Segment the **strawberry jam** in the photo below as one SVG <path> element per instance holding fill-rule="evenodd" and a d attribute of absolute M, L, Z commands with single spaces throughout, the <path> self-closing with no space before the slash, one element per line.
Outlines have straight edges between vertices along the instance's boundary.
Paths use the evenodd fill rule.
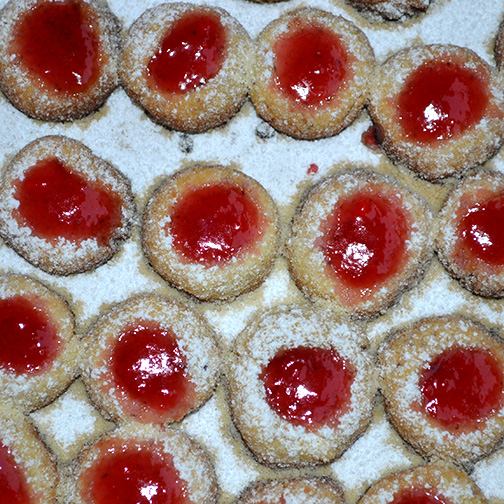
<path fill-rule="evenodd" d="M 56 240 L 61 237 L 74 241 L 82 241 L 88 239 L 95 239 L 102 245 L 109 241 L 117 227 L 121 226 L 121 201 L 119 197 L 103 188 L 97 183 L 91 183 L 55 158 L 42 160 L 27 170 L 23 179 L 16 181 L 16 189 L 14 197 L 19 201 L 18 216 L 22 224 L 30 227 L 36 236 L 50 240 Z"/>
<path fill-rule="evenodd" d="M 504 228 L 502 224 L 504 221 L 504 196 L 499 196 L 480 203 L 479 203 L 467 209 L 461 219 L 458 228 L 459 239 L 457 245 L 459 247 L 461 255 L 473 257 L 495 266 L 504 266 Z"/>
<path fill-rule="evenodd" d="M 222 24 L 219 15 L 215 13 L 194 11 L 185 14 L 175 22 L 172 28 L 163 39 L 157 52 L 152 58 L 147 68 L 148 82 L 163 92 L 170 93 L 184 93 L 204 85 L 219 72 L 226 57 L 226 50 L 228 42 L 226 30 Z"/>
<path fill-rule="evenodd" d="M 0 299 L 0 367 L 9 372 L 18 374 L 25 373 L 34 373 L 47 367 L 57 355 L 60 343 L 55 324 L 43 309 L 35 301 L 19 295 L 10 298 Z"/>
<path fill-rule="evenodd" d="M 323 235 L 320 244 L 328 264 L 334 271 L 339 279 L 348 287 L 360 290 L 372 289 L 380 286 L 399 271 L 404 262 L 406 254 L 405 242 L 409 237 L 407 219 L 399 205 L 385 195 L 373 192 L 362 192 L 342 199 L 335 207 L 332 213 L 322 225 Z"/>
<path fill-rule="evenodd" d="M 81 2 L 74 0 L 68 0 L 61 2 L 40 1 L 21 18 L 16 31 L 13 45 L 11 51 L 16 54 L 33 77 L 45 88 L 52 91 L 70 94 L 83 92 L 98 79 L 100 60 L 99 43 L 88 14 Z"/>
<path fill-rule="evenodd" d="M 343 85 L 349 73 L 349 57 L 340 37 L 325 27 L 315 24 L 311 24 L 292 30 L 278 39 L 274 46 L 274 62 L 275 70 L 274 83 L 284 94 L 296 102 L 308 106 L 318 106 L 330 101 Z"/>
<path fill-rule="evenodd" d="M 124 392 L 126 400 L 131 399 L 141 402 L 142 406 L 154 411 L 158 421 L 162 422 L 169 416 L 178 420 L 184 416 L 194 405 L 194 386 L 189 380 L 186 367 L 186 359 L 178 345 L 173 331 L 163 329 L 152 323 L 138 323 L 120 335 L 111 356 L 112 371 L 116 382 L 120 390 Z"/>
<path fill-rule="evenodd" d="M 228 261 L 233 257 L 238 256 L 242 250 L 249 248 L 258 239 L 262 227 L 258 208 L 254 200 L 241 187 L 225 183 L 217 183 L 190 190 L 175 204 L 171 217 L 171 232 L 174 238 L 173 246 L 179 253 L 191 262 L 199 262 L 209 266 Z"/>
<path fill-rule="evenodd" d="M 190 504 L 187 494 L 187 484 L 180 476 L 173 463 L 172 457 L 161 453 L 154 447 L 146 444 L 131 446 L 116 446 L 110 447 L 85 474 L 84 483 L 84 490 L 90 497 L 84 501 L 96 504 L 109 504 L 113 503 L 130 504 Z"/>
<path fill-rule="evenodd" d="M 420 378 L 420 386 L 422 397 L 422 406 L 427 414 L 444 426 L 457 428 L 461 425 L 466 425 L 485 420 L 503 405 L 503 396 L 504 378 L 501 364 L 489 353 L 484 349 L 455 347 L 447 350 L 434 358 Z"/>
<path fill-rule="evenodd" d="M 30 497 L 26 479 L 16 463 L 10 450 L 0 440 L 0 502 L 8 504 L 29 504 L 33 501 Z"/>
<path fill-rule="evenodd" d="M 355 374 L 354 370 L 336 351 L 318 348 L 302 347 L 298 347 L 281 351 L 268 363 L 262 374 L 268 404 L 279 415 L 293 424 L 308 427 L 317 427 L 327 424 L 334 425 L 340 415 L 344 413 L 350 402 L 351 396 L 351 387 Z"/>
<path fill-rule="evenodd" d="M 395 497 L 391 504 L 449 504 L 450 502 L 443 496 L 436 493 L 435 489 L 429 488 L 430 489 L 418 488 L 419 489 L 410 488 L 402 491 Z"/>
<path fill-rule="evenodd" d="M 488 91 L 486 82 L 477 71 L 453 62 L 439 62 L 426 63 L 419 67 L 407 80 L 401 93 L 398 98 L 398 117 L 406 135 L 409 139 L 421 143 L 427 143 L 438 140 L 445 140 L 457 136 L 479 122 L 485 113 L 489 103 Z"/>

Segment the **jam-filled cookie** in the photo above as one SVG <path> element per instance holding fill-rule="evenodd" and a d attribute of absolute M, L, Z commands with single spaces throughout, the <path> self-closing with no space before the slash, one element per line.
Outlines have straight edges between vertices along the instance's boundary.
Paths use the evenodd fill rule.
<path fill-rule="evenodd" d="M 504 20 L 500 23 L 495 42 L 494 52 L 495 50 L 495 56 L 498 68 L 501 69 L 504 63 Z"/>
<path fill-rule="evenodd" d="M 476 460 L 491 451 L 504 435 L 504 345 L 501 339 L 480 323 L 468 318 L 459 316 L 443 316 L 422 319 L 398 331 L 390 337 L 379 352 L 383 395 L 389 417 L 402 437 L 424 456 L 450 460 L 457 463 Z"/>
<path fill-rule="evenodd" d="M 17 410 L 3 401 L 0 407 L 0 477 L 1 501 L 7 504 L 57 504 L 57 486 L 59 482 L 59 476 L 55 462 L 46 447 L 39 438 L 33 425 Z"/>
<path fill-rule="evenodd" d="M 95 268 L 110 259 L 117 251 L 121 242 L 129 236 L 132 219 L 135 209 L 130 183 L 122 173 L 92 153 L 90 149 L 77 141 L 62 136 L 48 136 L 36 140 L 24 147 L 10 162 L 0 182 L 0 234 L 13 249 L 32 264 L 51 274 L 66 275 Z"/>
<path fill-rule="evenodd" d="M 179 302 L 155 295 L 142 295 L 130 299 L 110 309 L 93 325 L 86 338 L 87 356 L 83 372 L 83 376 L 91 397 L 101 410 L 117 421 L 133 420 L 143 423 L 161 423 L 179 420 L 192 410 L 196 409 L 208 399 L 214 390 L 219 374 L 219 349 L 209 325 L 197 311 Z"/>
<path fill-rule="evenodd" d="M 393 474 L 373 484 L 359 501 L 360 504 L 483 504 L 487 502 L 481 491 L 467 474 L 461 470 L 445 463 L 437 463 L 417 467 Z"/>
<path fill-rule="evenodd" d="M 288 13 L 270 23 L 259 36 L 256 42 L 256 62 L 254 82 L 250 91 L 250 97 L 259 115 L 278 130 L 296 138 L 311 139 L 331 136 L 337 134 L 355 119 L 367 101 L 368 95 L 368 79 L 374 67 L 374 54 L 365 34 L 351 22 L 327 12 L 311 8 L 303 8 Z"/>
<path fill-rule="evenodd" d="M 325 477 L 299 477 L 280 480 L 261 481 L 253 484 L 246 488 L 235 502 L 237 504 L 344 504 L 343 492 L 333 479 Z"/>
<path fill-rule="evenodd" d="M 10 0 L 0 12 L 0 87 L 15 107 L 33 118 L 52 121 L 66 121 L 83 117 L 100 107 L 117 85 L 117 64 L 119 56 L 119 23 L 102 0 Z"/>
<path fill-rule="evenodd" d="M 336 317 L 332 312 L 304 307 L 287 306 L 273 309 L 260 315 L 238 336 L 231 358 L 227 375 L 228 381 L 229 402 L 233 419 L 247 446 L 260 462 L 276 467 L 312 465 L 329 462 L 342 454 L 367 426 L 372 415 L 374 398 L 377 387 L 375 368 L 368 354 L 361 348 L 364 342 L 357 325 Z"/>
<path fill-rule="evenodd" d="M 497 71 L 471 50 L 457 46 L 436 44 L 409 48 L 395 53 L 377 70 L 371 92 L 369 110 L 379 134 L 382 147 L 392 160 L 405 165 L 425 179 L 434 180 L 457 174 L 483 163 L 497 152 L 504 140 L 504 87 L 503 78 Z"/>
<path fill-rule="evenodd" d="M 372 18 L 376 18 L 388 21 L 400 21 L 416 15 L 424 11 L 429 7 L 431 0 L 348 0 L 349 3 L 364 14 L 368 15 Z"/>
<path fill-rule="evenodd" d="M 403 291 L 411 287 L 421 275 L 433 252 L 432 239 L 432 214 L 425 199 L 401 186 L 391 178 L 365 170 L 352 170 L 326 179 L 309 190 L 305 196 L 294 216 L 286 251 L 292 276 L 300 289 L 311 298 L 328 300 L 339 309 L 359 317 L 370 317 L 385 311 Z"/>
<path fill-rule="evenodd" d="M 478 295 L 497 297 L 504 297 L 504 175 L 500 172 L 485 170 L 467 176 L 452 190 L 438 216 L 437 250 L 441 261 L 451 274 L 467 288 Z"/>
<path fill-rule="evenodd" d="M 200 299 L 213 301 L 229 299 L 256 288 L 265 278 L 270 271 L 277 254 L 278 228 L 278 218 L 275 204 L 264 188 L 252 178 L 236 170 L 218 166 L 199 166 L 180 171 L 163 183 L 154 193 L 145 210 L 142 229 L 142 240 L 145 253 L 153 267 L 161 276 L 177 287 Z"/>
<path fill-rule="evenodd" d="M 77 460 L 73 482 L 74 487 L 71 502 L 75 504 L 103 504 L 131 502 L 150 502 L 158 504 L 216 504 L 218 495 L 218 487 L 213 467 L 207 454 L 184 433 L 167 428 L 163 429 L 145 425 L 127 424 L 101 438 L 83 451 Z"/>
<path fill-rule="evenodd" d="M 121 82 L 131 99 L 145 109 L 154 120 L 170 128 L 190 132 L 200 132 L 224 123 L 238 111 L 247 95 L 252 80 L 253 57 L 252 40 L 238 21 L 221 8 L 183 3 L 167 3 L 148 10 L 133 24 L 123 45 L 119 71 Z"/>
<path fill-rule="evenodd" d="M 25 410 L 35 409 L 49 403 L 68 387 L 77 374 L 78 343 L 74 334 L 74 317 L 66 301 L 53 291 L 32 278 L 20 275 L 8 274 L 0 276 L 0 396 L 9 397 Z"/>

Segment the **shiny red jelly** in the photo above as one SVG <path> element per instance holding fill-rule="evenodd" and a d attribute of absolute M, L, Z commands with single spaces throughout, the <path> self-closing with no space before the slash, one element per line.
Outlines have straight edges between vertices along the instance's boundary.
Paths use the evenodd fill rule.
<path fill-rule="evenodd" d="M 259 237 L 262 226 L 258 208 L 251 196 L 240 187 L 231 184 L 221 183 L 190 189 L 175 205 L 171 217 L 170 229 L 174 239 L 173 246 L 181 255 L 192 262 L 198 262 L 207 265 L 213 265 L 225 262 L 238 255 L 243 250 L 251 246 Z"/>
<path fill-rule="evenodd" d="M 283 93 L 298 103 L 309 106 L 315 106 L 322 105 L 332 99 L 342 86 L 349 75 L 349 57 L 340 37 L 325 27 L 315 24 L 310 24 L 291 31 L 277 40 L 274 46 L 274 60 L 275 72 L 274 81 L 277 87 L 281 89 Z"/>
<path fill-rule="evenodd" d="M 443 496 L 436 493 L 435 489 L 429 488 L 430 489 L 420 488 L 410 488 L 402 491 L 395 497 L 391 504 L 448 504 L 451 502 Z"/>
<path fill-rule="evenodd" d="M 174 24 L 161 43 L 157 52 L 152 58 L 147 68 L 147 73 L 149 82 L 163 92 L 172 93 L 184 93 L 206 84 L 211 79 L 219 72 L 226 57 L 228 40 L 227 33 L 217 13 L 193 11 L 185 14 L 178 20 Z"/>
<path fill-rule="evenodd" d="M 96 504 L 109 504 L 113 503 L 130 504 L 191 504 L 187 494 L 187 484 L 180 476 L 173 464 L 172 457 L 158 452 L 155 448 L 147 445 L 129 446 L 110 448 L 88 471 L 85 477 L 84 491 L 90 493 L 90 498 L 84 501 Z"/>
<path fill-rule="evenodd" d="M 475 70 L 453 62 L 439 62 L 425 63 L 415 71 L 406 82 L 403 89 L 398 98 L 398 110 L 399 120 L 408 139 L 421 143 L 450 139 L 462 133 L 481 120 L 489 104 L 489 97 L 486 83 L 482 76 Z"/>
<path fill-rule="evenodd" d="M 182 418 L 194 405 L 194 386 L 189 380 L 186 365 L 186 359 L 179 347 L 175 336 L 172 330 L 163 329 L 152 323 L 139 323 L 121 334 L 113 350 L 111 358 L 111 365 L 116 384 L 130 398 L 140 402 L 144 407 L 159 413 L 159 421 L 163 422 L 167 415 L 176 419 Z"/>
<path fill-rule="evenodd" d="M 462 255 L 468 254 L 474 258 L 496 266 L 504 266 L 504 196 L 499 196 L 475 205 L 468 209 L 462 217 L 458 227 L 459 239 L 457 245 L 461 250 Z"/>
<path fill-rule="evenodd" d="M 268 364 L 263 371 L 262 376 L 266 393 L 266 399 L 271 408 L 279 415 L 293 424 L 308 427 L 316 427 L 328 424 L 332 425 L 338 421 L 338 417 L 345 412 L 351 398 L 351 388 L 355 375 L 355 371 L 336 351 L 318 348 L 306 347 L 297 347 L 280 351 Z"/>
<path fill-rule="evenodd" d="M 0 441 L 0 502 L 7 504 L 30 504 L 32 501 L 29 491 L 26 479 L 24 475 L 16 463 L 10 449 Z"/>
<path fill-rule="evenodd" d="M 328 264 L 344 284 L 351 288 L 364 290 L 378 287 L 399 271 L 405 259 L 406 253 L 405 243 L 409 236 L 408 222 L 401 207 L 385 195 L 373 192 L 356 194 L 342 199 L 335 207 L 333 212 L 322 225 L 323 236 L 320 244 Z"/>
<path fill-rule="evenodd" d="M 0 368 L 16 374 L 27 373 L 34 373 L 47 367 L 57 355 L 60 345 L 60 341 L 55 324 L 39 304 L 30 299 L 20 295 L 0 300 Z"/>
<path fill-rule="evenodd" d="M 74 241 L 82 241 L 88 239 L 96 239 L 101 245 L 107 244 L 114 232 L 121 224 L 121 201 L 119 197 L 103 188 L 97 183 L 91 183 L 55 158 L 42 160 L 26 171 L 24 179 L 16 182 L 16 190 L 14 196 L 19 202 L 17 213 L 22 223 L 31 228 L 34 234 L 41 238 L 52 240 L 62 237 Z"/>
<path fill-rule="evenodd" d="M 100 62 L 100 52 L 98 39 L 89 16 L 81 2 L 74 0 L 67 0 L 63 2 L 41 1 L 22 16 L 16 30 L 14 42 L 11 51 L 16 54 L 33 77 L 44 87 L 51 91 L 73 94 L 83 92 L 97 81 Z"/>
<path fill-rule="evenodd" d="M 502 366 L 488 351 L 477 348 L 469 348 L 455 347 L 445 351 L 434 359 L 423 373 L 420 379 L 420 386 L 422 398 L 422 405 L 426 413 L 444 426 L 457 428 L 461 425 L 467 425 L 486 420 L 490 415 L 501 407 L 503 402 L 503 373 Z"/>

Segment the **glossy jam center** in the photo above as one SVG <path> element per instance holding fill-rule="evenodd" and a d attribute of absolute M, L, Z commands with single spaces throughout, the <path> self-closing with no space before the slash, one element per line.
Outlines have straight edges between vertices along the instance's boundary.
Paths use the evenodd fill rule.
<path fill-rule="evenodd" d="M 0 367 L 6 370 L 17 374 L 26 373 L 32 373 L 42 370 L 51 363 L 56 356 L 60 345 L 60 341 L 54 324 L 46 312 L 33 301 L 22 296 L 16 296 L 0 300 Z"/>
<path fill-rule="evenodd" d="M 348 56 L 339 36 L 322 26 L 316 25 L 308 25 L 292 31 L 278 39 L 274 46 L 275 84 L 289 97 L 299 103 L 306 105 L 320 105 L 331 99 L 339 90 L 348 74 Z"/>
<path fill-rule="evenodd" d="M 443 496 L 436 493 L 435 489 L 414 488 L 412 489 L 408 489 L 401 492 L 396 496 L 392 502 L 392 504 L 449 504 L 450 502 Z"/>
<path fill-rule="evenodd" d="M 190 504 L 187 495 L 186 482 L 181 478 L 174 466 L 171 457 L 159 454 L 147 446 L 139 446 L 115 451 L 111 450 L 98 460 L 87 474 L 85 489 L 90 489 L 92 499 L 86 501 L 95 504 L 110 504 L 114 503 L 127 504 Z"/>
<path fill-rule="evenodd" d="M 406 218 L 401 208 L 383 195 L 372 193 L 358 193 L 339 202 L 330 216 L 322 226 L 323 232 L 322 247 L 326 260 L 341 281 L 348 286 L 358 289 L 365 289 L 379 286 L 399 270 L 405 258 L 405 243 L 409 236 Z"/>
<path fill-rule="evenodd" d="M 99 52 L 98 41 L 93 28 L 80 3 L 72 0 L 67 0 L 63 2 L 40 2 L 23 16 L 16 31 L 14 44 L 12 49 L 28 70 L 42 85 L 52 91 L 67 93 L 75 93 L 85 91 L 89 85 L 96 81 L 99 69 Z"/>
<path fill-rule="evenodd" d="M 30 227 L 36 236 L 50 240 L 62 237 L 75 241 L 95 239 L 101 244 L 106 244 L 113 234 L 115 229 L 121 225 L 121 202 L 119 197 L 103 189 L 97 184 L 93 185 L 66 167 L 58 160 L 54 158 L 41 161 L 26 171 L 24 179 L 16 182 L 16 191 L 14 196 L 19 202 L 18 214 L 23 224 Z"/>
<path fill-rule="evenodd" d="M 206 12 L 191 12 L 182 16 L 173 26 L 162 42 L 157 52 L 152 58 L 147 68 L 148 81 L 162 91 L 169 93 L 182 93 L 190 91 L 205 84 L 219 72 L 226 57 L 227 34 L 217 14 Z"/>
<path fill-rule="evenodd" d="M 171 232 L 174 238 L 174 246 L 177 251 L 192 262 L 199 262 L 209 266 L 230 260 L 256 241 L 261 231 L 260 215 L 256 204 L 250 196 L 240 187 L 224 183 L 220 183 L 190 190 L 176 203 L 171 218 Z"/>
<path fill-rule="evenodd" d="M 462 133 L 481 120 L 487 108 L 489 101 L 486 83 L 477 71 L 452 62 L 430 62 L 421 66 L 410 76 L 398 98 L 398 105 L 399 121 L 409 139 L 422 143 L 449 139 Z"/>
<path fill-rule="evenodd" d="M 18 467 L 9 449 L 0 441 L 0 502 L 7 504 L 30 504 L 32 500 L 29 495 L 26 479 Z"/>
<path fill-rule="evenodd" d="M 296 347 L 296 348 L 280 351 L 266 366 L 262 374 L 268 404 L 278 414 L 285 419 L 296 425 L 311 426 L 316 427 L 326 424 L 332 424 L 345 410 L 351 399 L 351 387 L 355 374 L 353 368 L 333 350 L 307 347 Z"/>
<path fill-rule="evenodd" d="M 468 209 L 460 220 L 458 231 L 460 237 L 458 245 L 473 256 L 490 264 L 498 266 L 504 265 L 504 196 L 500 196 L 479 204 L 475 205 Z"/>
<path fill-rule="evenodd" d="M 151 323 L 146 324 L 141 323 L 127 330 L 121 334 L 114 348 L 111 360 L 113 373 L 118 386 L 126 392 L 126 396 L 141 402 L 146 407 L 180 418 L 193 406 L 192 400 L 194 387 L 188 377 L 185 357 L 178 346 L 176 338 L 172 330 L 163 329 Z"/>
<path fill-rule="evenodd" d="M 501 406 L 503 401 L 503 371 L 497 360 L 488 352 L 482 349 L 474 348 L 452 348 L 444 352 L 434 359 L 423 373 L 420 380 L 423 408 L 427 414 L 445 426 L 453 427 L 474 422 L 483 421 Z"/>

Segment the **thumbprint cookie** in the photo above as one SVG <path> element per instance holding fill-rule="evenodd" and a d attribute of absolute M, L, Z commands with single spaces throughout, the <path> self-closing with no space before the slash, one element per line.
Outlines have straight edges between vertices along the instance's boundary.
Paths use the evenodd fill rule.
<path fill-rule="evenodd" d="M 67 121 L 80 118 L 98 109 L 118 84 L 117 68 L 119 53 L 119 28 L 118 21 L 102 0 L 10 0 L 0 12 L 0 87 L 12 104 L 24 113 L 36 119 L 52 121 Z"/>
<path fill-rule="evenodd" d="M 359 317 L 372 317 L 388 309 L 403 291 L 410 288 L 422 274 L 433 253 L 432 236 L 432 213 L 426 202 L 418 195 L 401 186 L 391 178 L 366 170 L 358 169 L 327 178 L 307 192 L 294 216 L 286 251 L 292 276 L 300 289 L 311 298 L 328 300 L 338 309 Z"/>
<path fill-rule="evenodd" d="M 7 504 L 57 504 L 57 486 L 59 482 L 59 477 L 55 462 L 47 449 L 38 436 L 36 430 L 23 414 L 3 401 L 0 407 L 0 483 L 1 501 Z"/>
<path fill-rule="evenodd" d="M 237 504 L 344 504 L 343 492 L 333 479 L 326 477 L 299 477 L 280 480 L 261 481 L 253 484 L 246 488 L 235 502 Z"/>
<path fill-rule="evenodd" d="M 260 462 L 274 467 L 303 466 L 327 463 L 340 456 L 366 428 L 371 419 L 377 383 L 375 369 L 370 357 L 362 348 L 364 340 L 357 326 L 337 317 L 332 312 L 304 307 L 288 306 L 273 309 L 258 316 L 237 338 L 228 369 L 228 382 L 229 402 L 233 419 L 246 445 Z"/>
<path fill-rule="evenodd" d="M 218 166 L 199 166 L 180 171 L 163 183 L 154 193 L 147 205 L 143 219 L 142 238 L 144 252 L 157 273 L 176 287 L 202 300 L 212 301 L 229 299 L 251 290 L 261 284 L 270 271 L 277 254 L 278 230 L 278 218 L 275 204 L 264 188 L 252 178 L 236 170 Z"/>
<path fill-rule="evenodd" d="M 129 182 L 122 173 L 94 154 L 80 142 L 62 136 L 48 136 L 36 140 L 24 147 L 10 162 L 0 182 L 0 234 L 11 247 L 29 262 L 46 272 L 59 275 L 67 275 L 93 269 L 110 259 L 117 251 L 121 242 L 128 237 L 135 208 Z"/>
<path fill-rule="evenodd" d="M 368 79 L 374 67 L 374 53 L 365 35 L 357 26 L 343 18 L 318 9 L 302 8 L 288 13 L 270 23 L 261 33 L 256 42 L 256 62 L 254 82 L 250 91 L 250 97 L 259 115 L 276 129 L 296 138 L 313 139 L 335 135 L 351 123 L 361 111 L 368 98 Z"/>
<path fill-rule="evenodd" d="M 387 21 L 401 21 L 416 15 L 424 11 L 429 7 L 431 0 L 347 0 L 351 5 L 369 17 Z"/>
<path fill-rule="evenodd" d="M 134 420 L 141 423 L 161 423 L 179 420 L 205 402 L 213 392 L 219 375 L 219 349 L 209 325 L 197 311 L 181 303 L 155 295 L 142 295 L 130 299 L 110 309 L 93 325 L 86 339 L 87 357 L 83 372 L 83 377 L 94 403 L 109 416 L 118 421 Z"/>
<path fill-rule="evenodd" d="M 0 397 L 10 398 L 25 410 L 36 409 L 49 403 L 68 387 L 77 374 L 77 362 L 78 344 L 74 334 L 74 317 L 66 301 L 53 291 L 32 278 L 20 275 L 9 274 L 0 276 Z"/>
<path fill-rule="evenodd" d="M 465 177 L 451 192 L 439 213 L 438 222 L 437 250 L 441 261 L 450 273 L 462 283 L 466 288 L 479 295 L 493 297 L 504 297 L 504 175 L 499 172 L 485 170 Z"/>
<path fill-rule="evenodd" d="M 454 315 L 422 319 L 396 332 L 386 341 L 379 354 L 383 394 L 388 415 L 400 435 L 419 452 L 426 457 L 444 459 L 459 463 L 476 460 L 489 453 L 504 436 L 504 345 L 501 339 L 480 323 L 468 318 Z"/>
<path fill-rule="evenodd" d="M 239 110 L 248 93 L 252 78 L 253 58 L 252 42 L 248 34 L 238 21 L 221 8 L 193 5 L 185 3 L 165 3 L 146 11 L 131 27 L 123 45 L 119 73 L 122 84 L 131 99 L 145 109 L 153 119 L 169 128 L 190 132 L 201 132 L 224 123 Z"/>
<path fill-rule="evenodd" d="M 463 471 L 445 463 L 436 463 L 421 466 L 390 475 L 372 485 L 357 503 L 362 504 L 483 504 L 487 502 L 481 491 L 467 474 Z"/>
<path fill-rule="evenodd" d="M 218 495 L 218 487 L 213 467 L 207 454 L 184 433 L 167 428 L 163 429 L 145 425 L 127 424 L 102 437 L 83 451 L 77 459 L 76 464 L 71 503 L 76 504 L 144 503 L 166 504 L 216 504 Z"/>
<path fill-rule="evenodd" d="M 421 177 L 431 181 L 457 174 L 483 163 L 497 152 L 504 140 L 504 87 L 503 78 L 497 71 L 471 50 L 457 46 L 436 44 L 409 48 L 395 53 L 377 70 L 374 84 L 371 88 L 369 111 L 376 126 L 382 147 L 392 160 L 405 165 Z"/>

